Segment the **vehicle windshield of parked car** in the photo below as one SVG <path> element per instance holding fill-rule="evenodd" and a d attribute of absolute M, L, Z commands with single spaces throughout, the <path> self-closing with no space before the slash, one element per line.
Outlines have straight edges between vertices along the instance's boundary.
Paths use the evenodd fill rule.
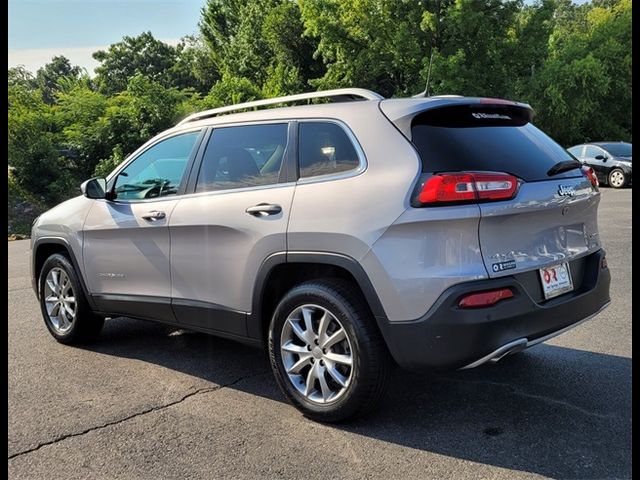
<path fill-rule="evenodd" d="M 620 143 L 618 144 L 602 144 L 601 146 L 608 152 L 613 156 L 622 157 L 629 157 L 631 160 L 632 152 L 632 144 L 626 143 Z"/>

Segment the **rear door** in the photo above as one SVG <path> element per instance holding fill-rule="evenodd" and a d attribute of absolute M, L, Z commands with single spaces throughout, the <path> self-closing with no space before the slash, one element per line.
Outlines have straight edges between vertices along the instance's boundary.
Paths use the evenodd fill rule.
<path fill-rule="evenodd" d="M 459 171 L 474 172 L 502 172 L 518 177 L 519 185 L 514 198 L 507 200 L 478 202 L 481 215 L 479 226 L 480 249 L 489 277 L 497 277 L 535 270 L 571 261 L 600 248 L 597 225 L 598 192 L 568 152 L 529 122 L 530 117 L 515 107 L 474 104 L 430 110 L 415 117 L 412 128 L 412 141 L 422 156 L 424 173 Z M 575 162 L 577 167 L 551 176 L 549 169 L 560 162 Z"/>
<path fill-rule="evenodd" d="M 272 254 L 286 252 L 286 229 L 296 183 L 288 180 L 288 168 L 291 159 L 288 148 L 289 126 L 287 122 L 216 127 L 207 140 L 201 164 L 195 168 L 188 187 L 192 193 L 181 198 L 174 210 L 169 225 L 171 244 L 171 284 L 173 310 L 179 323 L 238 336 L 247 336 L 246 315 L 251 309 L 255 281 L 262 262 Z"/>

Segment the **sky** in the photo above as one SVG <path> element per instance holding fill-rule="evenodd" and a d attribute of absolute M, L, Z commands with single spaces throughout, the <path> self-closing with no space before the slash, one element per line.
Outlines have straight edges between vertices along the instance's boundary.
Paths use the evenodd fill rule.
<path fill-rule="evenodd" d="M 149 30 L 156 38 L 175 45 L 182 36 L 197 33 L 200 11 L 206 0 L 8 0 L 8 67 L 23 65 L 33 72 L 57 55 L 63 55 L 70 59 L 71 63 L 86 68 L 91 75 L 98 63 L 92 59 L 91 54 L 121 40 L 124 35 L 134 36 Z"/>

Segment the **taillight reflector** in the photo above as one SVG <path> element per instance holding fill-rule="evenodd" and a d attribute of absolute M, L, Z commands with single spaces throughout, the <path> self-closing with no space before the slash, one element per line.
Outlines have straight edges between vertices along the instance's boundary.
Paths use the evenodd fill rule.
<path fill-rule="evenodd" d="M 598 190 L 599 184 L 597 177 L 592 167 L 586 166 L 581 167 L 581 169 L 583 173 L 589 180 L 593 187 L 597 190 Z"/>
<path fill-rule="evenodd" d="M 424 184 L 418 196 L 418 201 L 423 204 L 454 202 L 470 202 L 480 200 L 501 200 L 513 198 L 518 188 L 518 180 L 515 176 L 504 173 L 444 173 L 432 175 Z"/>
<path fill-rule="evenodd" d="M 514 297 L 512 290 L 508 288 L 504 288 L 496 290 L 476 293 L 465 296 L 459 302 L 458 306 L 461 308 L 480 308 L 493 305 L 502 300 Z"/>

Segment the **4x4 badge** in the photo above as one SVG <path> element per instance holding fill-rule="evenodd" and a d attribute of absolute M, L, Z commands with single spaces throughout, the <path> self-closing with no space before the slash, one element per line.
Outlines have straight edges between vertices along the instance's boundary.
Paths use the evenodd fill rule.
<path fill-rule="evenodd" d="M 558 194 L 561 196 L 574 196 L 575 194 L 575 189 L 573 186 L 567 185 L 559 185 L 558 190 Z"/>
<path fill-rule="evenodd" d="M 493 272 L 499 272 L 516 268 L 516 264 L 515 260 L 510 260 L 506 261 L 492 264 L 492 268 Z"/>

